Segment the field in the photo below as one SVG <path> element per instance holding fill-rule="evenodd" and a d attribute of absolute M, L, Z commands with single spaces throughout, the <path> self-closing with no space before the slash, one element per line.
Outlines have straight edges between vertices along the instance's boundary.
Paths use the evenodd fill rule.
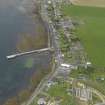
<path fill-rule="evenodd" d="M 76 30 L 76 35 L 80 38 L 81 42 L 83 45 L 87 53 L 90 60 L 94 66 L 103 67 L 105 67 L 105 8 L 93 7 L 81 6 L 77 6 L 71 5 L 73 6 L 67 5 L 69 6 L 63 6 L 62 10 L 65 16 L 66 15 L 72 17 L 72 18 L 77 20 L 81 23 L 80 24 Z"/>
<path fill-rule="evenodd" d="M 69 96 L 67 90 L 68 89 L 72 88 L 71 87 L 69 83 L 63 82 L 65 83 L 60 83 L 51 87 L 48 92 L 49 95 L 54 98 L 60 98 L 61 102 L 61 104 L 59 105 L 75 105 L 74 99 L 72 95 L 70 94 Z"/>
<path fill-rule="evenodd" d="M 105 7 L 105 0 L 71 0 L 73 4 L 78 5 L 91 6 L 101 7 Z"/>

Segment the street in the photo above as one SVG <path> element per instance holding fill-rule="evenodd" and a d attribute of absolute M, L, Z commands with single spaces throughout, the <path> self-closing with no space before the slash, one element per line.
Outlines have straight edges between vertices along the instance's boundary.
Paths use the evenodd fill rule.
<path fill-rule="evenodd" d="M 51 39 L 50 47 L 54 48 L 55 52 L 54 56 L 56 60 L 56 64 L 53 65 L 52 72 L 43 79 L 35 90 L 34 92 L 28 101 L 22 104 L 23 105 L 31 105 L 31 104 L 34 100 L 37 95 L 41 92 L 48 82 L 50 80 L 58 74 L 61 73 L 68 72 L 68 70 L 67 72 L 68 68 L 63 68 L 62 69 L 61 64 L 64 63 L 64 59 L 63 59 L 59 44 L 59 41 L 57 40 L 57 36 L 60 36 L 57 34 L 59 34 L 54 27 L 54 24 L 51 20 L 48 15 L 48 12 L 46 7 L 48 4 L 48 0 L 44 0 L 40 1 L 41 8 L 40 12 L 41 10 L 41 16 L 48 25 L 49 30 L 49 34 L 51 38 L 50 41 Z M 56 1 L 54 0 L 54 1 L 52 0 L 53 7 L 56 7 Z M 57 16 L 57 10 L 55 9 L 54 11 Z M 70 73 L 70 70 L 69 71 Z"/>

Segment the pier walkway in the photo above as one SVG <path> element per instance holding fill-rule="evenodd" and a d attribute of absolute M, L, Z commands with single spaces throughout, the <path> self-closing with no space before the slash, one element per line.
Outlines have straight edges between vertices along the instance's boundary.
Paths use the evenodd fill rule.
<path fill-rule="evenodd" d="M 16 57 L 28 54 L 37 53 L 39 53 L 47 51 L 54 51 L 54 49 L 52 48 L 44 48 L 42 49 L 34 50 L 21 53 L 14 54 L 12 55 L 6 56 L 7 59 L 12 59 Z"/>

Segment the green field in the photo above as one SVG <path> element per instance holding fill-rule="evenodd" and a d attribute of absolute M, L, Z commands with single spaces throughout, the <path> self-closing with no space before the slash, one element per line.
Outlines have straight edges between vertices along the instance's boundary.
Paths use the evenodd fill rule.
<path fill-rule="evenodd" d="M 61 98 L 61 104 L 59 105 L 75 105 L 74 99 L 72 95 L 68 95 L 67 93 L 67 89 L 71 88 L 70 84 L 65 82 L 64 83 L 60 83 L 51 87 L 48 92 L 49 95 L 54 98 L 54 97 L 58 97 Z"/>
<path fill-rule="evenodd" d="M 74 19 L 76 19 L 82 23 L 81 26 L 80 24 L 76 30 L 76 35 L 80 38 L 81 42 L 83 45 L 87 53 L 90 60 L 93 64 L 94 65 L 100 67 L 105 67 L 105 8 L 95 7 L 81 6 L 77 6 L 71 5 L 73 6 L 67 5 L 69 6 L 63 6 L 62 10 L 65 16 L 66 15 L 72 17 Z"/>

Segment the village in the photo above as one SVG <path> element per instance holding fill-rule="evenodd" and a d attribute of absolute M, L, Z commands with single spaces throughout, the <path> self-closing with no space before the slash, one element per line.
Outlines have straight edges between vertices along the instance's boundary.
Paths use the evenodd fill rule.
<path fill-rule="evenodd" d="M 89 81 L 87 76 L 84 74 L 82 74 L 82 72 L 93 69 L 92 68 L 92 64 L 89 60 L 83 46 L 82 45 L 79 39 L 75 34 L 75 29 L 76 25 L 81 24 L 83 24 L 74 20 L 74 21 L 69 17 L 63 15 L 61 11 L 62 4 L 63 5 L 73 5 L 73 3 L 69 0 L 43 0 L 39 2 L 41 6 L 41 16 L 43 17 L 44 21 L 48 23 L 49 29 L 49 33 L 52 40 L 51 41 L 51 45 L 55 50 L 54 59 L 54 66 L 52 74 L 46 78 L 42 85 L 43 86 L 37 87 L 38 91 L 36 91 L 30 99 L 25 105 L 105 105 L 105 96 L 100 92 L 96 89 L 90 86 L 87 82 Z M 98 78 L 102 81 L 105 79 L 103 78 Z M 76 75 L 77 72 L 80 71 L 79 75 Z"/>

